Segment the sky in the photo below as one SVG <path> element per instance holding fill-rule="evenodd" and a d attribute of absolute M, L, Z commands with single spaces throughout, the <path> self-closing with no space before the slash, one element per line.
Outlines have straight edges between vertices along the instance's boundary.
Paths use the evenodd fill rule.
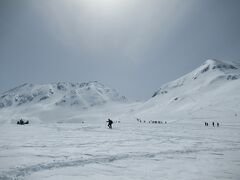
<path fill-rule="evenodd" d="M 189 72 L 201 65 L 206 59 L 214 59 L 240 62 L 240 0 L 234 0 L 104 0 L 0 0 L 0 93 L 24 83 L 33 83 L 38 84 L 51 83 L 60 81 L 77 82 L 99 81 L 107 86 L 114 88 L 122 95 L 134 100 L 143 100 L 147 99 L 164 84 Z"/>

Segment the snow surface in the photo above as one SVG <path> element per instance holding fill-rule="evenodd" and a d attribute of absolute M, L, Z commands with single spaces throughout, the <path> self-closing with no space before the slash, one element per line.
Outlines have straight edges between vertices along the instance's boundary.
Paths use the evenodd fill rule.
<path fill-rule="evenodd" d="M 31 180 L 43 179 L 50 180 L 71 179 L 147 179 L 182 179 L 186 180 L 219 179 L 240 179 L 240 66 L 235 63 L 227 63 L 215 60 L 207 60 L 203 65 L 182 77 L 164 85 L 147 102 L 128 102 L 125 97 L 119 95 L 116 91 L 97 82 L 83 83 L 58 83 L 42 85 L 25 84 L 0 95 L 0 180 L 17 179 Z M 20 118 L 31 121 L 29 125 L 21 126 L 15 124 Z M 113 129 L 108 129 L 105 122 L 109 118 L 114 119 Z M 164 121 L 168 124 L 152 124 L 151 121 Z M 220 127 L 212 127 L 211 122 L 220 123 Z M 209 127 L 204 126 L 204 122 L 209 122 Z M 140 118 L 141 123 L 135 119 Z"/>
<path fill-rule="evenodd" d="M 27 126 L 19 126 L 11 124 L 5 124 L 0 127 L 1 136 L 0 141 L 0 179 L 17 179 L 36 180 L 87 179 L 144 179 L 148 180 L 157 179 L 182 179 L 186 180 L 199 179 L 233 179 L 238 180 L 240 176 L 240 126 L 222 126 L 218 128 L 200 126 L 195 124 L 146 124 L 122 122 L 118 124 L 113 124 L 112 130 L 106 128 L 104 120 L 98 124 L 58 124 L 54 123 L 46 124 L 31 124 Z"/>

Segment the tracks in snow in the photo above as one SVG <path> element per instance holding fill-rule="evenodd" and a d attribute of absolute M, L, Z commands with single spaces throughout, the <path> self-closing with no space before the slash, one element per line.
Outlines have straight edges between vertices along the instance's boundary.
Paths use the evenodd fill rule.
<path fill-rule="evenodd" d="M 219 152 L 240 150 L 239 148 L 232 148 L 224 149 L 220 148 L 216 149 L 211 149 L 207 148 L 205 149 L 193 149 L 177 150 L 173 150 L 165 151 L 154 153 L 136 153 L 132 152 L 127 154 L 114 155 L 104 156 L 95 156 L 94 158 L 84 159 L 83 158 L 75 160 L 61 161 L 56 161 L 48 163 L 44 163 L 28 166 L 17 167 L 12 169 L 8 171 L 1 172 L 0 175 L 0 180 L 10 180 L 23 179 L 27 176 L 32 174 L 33 173 L 41 171 L 48 170 L 63 168 L 72 167 L 84 166 L 90 164 L 97 164 L 102 163 L 100 164 L 110 163 L 118 160 L 122 160 L 131 158 L 134 159 L 149 158 L 153 158 L 157 156 L 161 156 L 163 157 L 169 155 L 183 155 L 201 152 L 205 152 L 209 151 L 212 153 L 214 152 L 219 154 Z"/>

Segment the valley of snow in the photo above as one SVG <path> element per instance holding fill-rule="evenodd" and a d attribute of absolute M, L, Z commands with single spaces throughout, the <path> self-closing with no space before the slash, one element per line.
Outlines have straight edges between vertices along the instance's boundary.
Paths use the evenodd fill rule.
<path fill-rule="evenodd" d="M 57 83 L 42 85 L 25 84 L 1 94 L 0 99 L 0 179 L 22 179 L 26 180 L 39 179 L 51 180 L 72 179 L 160 179 L 181 179 L 185 180 L 200 179 L 240 179 L 240 66 L 235 63 L 227 63 L 215 60 L 207 60 L 203 65 L 184 76 L 162 86 L 147 102 L 133 102 L 120 95 L 116 91 L 97 82 L 81 83 Z M 108 129 L 105 122 L 109 118 L 114 119 L 113 129 Z M 20 118 L 31 121 L 28 125 L 17 125 L 16 123 Z M 212 126 L 211 122 L 220 123 L 220 127 Z M 168 122 L 154 125 L 152 121 Z M 210 126 L 204 126 L 204 122 L 208 122 Z M 135 119 L 139 118 L 141 122 Z"/>

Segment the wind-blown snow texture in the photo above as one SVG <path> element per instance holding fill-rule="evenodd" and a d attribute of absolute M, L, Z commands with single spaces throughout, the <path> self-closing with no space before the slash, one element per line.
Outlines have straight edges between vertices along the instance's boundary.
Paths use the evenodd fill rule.
<path fill-rule="evenodd" d="M 0 95 L 0 174 L 0 179 L 6 180 L 17 179 L 32 180 L 43 179 L 47 180 L 74 179 L 150 179 L 174 179 L 190 180 L 195 179 L 199 180 L 206 179 L 240 179 L 240 89 L 240 65 L 233 63 L 226 63 L 215 60 L 207 60 L 203 65 L 182 77 L 164 85 L 146 102 L 129 102 L 114 90 L 96 82 L 78 84 L 74 83 L 58 83 L 46 85 L 39 85 L 25 84 Z M 31 121 L 29 125 L 22 126 L 16 125 L 16 121 L 20 118 Z M 111 130 L 106 127 L 107 118 L 113 119 L 114 123 Z M 167 121 L 167 124 L 152 124 L 148 121 Z M 211 122 L 219 122 L 221 127 L 212 127 Z M 209 127 L 204 126 L 204 122 L 209 122 Z M 135 119 L 141 119 L 141 123 Z"/>

